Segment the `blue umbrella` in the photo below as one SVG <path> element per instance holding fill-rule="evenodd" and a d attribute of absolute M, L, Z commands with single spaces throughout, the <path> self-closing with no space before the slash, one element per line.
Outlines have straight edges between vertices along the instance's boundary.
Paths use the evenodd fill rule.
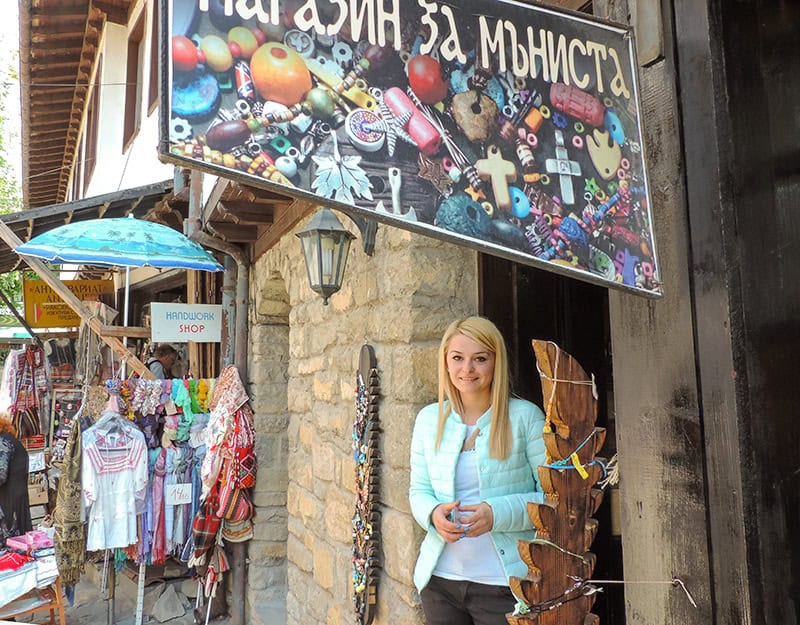
<path fill-rule="evenodd" d="M 181 268 L 208 271 L 223 271 L 224 267 L 201 246 L 176 230 L 160 224 L 131 218 L 109 218 L 75 222 L 52 229 L 33 238 L 16 248 L 17 253 L 36 257 L 58 264 L 70 263 L 110 267 L 136 267 L 149 266 L 163 268 Z"/>

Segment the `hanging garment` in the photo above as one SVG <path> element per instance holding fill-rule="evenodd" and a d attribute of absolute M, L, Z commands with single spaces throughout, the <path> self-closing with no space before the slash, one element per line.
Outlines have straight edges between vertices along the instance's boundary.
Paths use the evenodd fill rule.
<path fill-rule="evenodd" d="M 181 453 L 176 447 L 170 447 L 166 449 L 165 467 L 164 490 L 165 495 L 164 502 L 165 547 L 167 554 L 172 554 L 175 548 L 174 538 L 173 533 L 175 517 L 175 510 L 176 506 L 167 503 L 166 493 L 169 487 L 177 483 L 177 478 L 175 470 L 178 459 L 177 456 Z"/>
<path fill-rule="evenodd" d="M 38 412 L 42 409 L 44 396 L 47 392 L 47 375 L 45 357 L 42 349 L 34 345 L 29 345 L 17 355 L 16 369 L 17 373 L 16 381 L 16 390 L 13 407 L 15 412 L 34 407 Z"/>
<path fill-rule="evenodd" d="M 206 440 L 207 452 L 202 465 L 203 499 L 207 496 L 213 486 L 217 482 L 226 452 L 225 445 L 232 435 L 234 428 L 235 414 L 249 399 L 236 367 L 230 364 L 223 371 L 216 383 L 209 403 L 210 411 L 209 424 L 206 430 Z"/>
<path fill-rule="evenodd" d="M 28 478 L 28 453 L 18 439 L 11 434 L 3 432 L 0 436 L 0 544 L 5 544 L 5 539 L 12 536 L 18 536 L 32 529 L 27 486 Z"/>
<path fill-rule="evenodd" d="M 85 552 L 85 542 L 81 512 L 81 418 L 76 418 L 68 435 L 63 460 L 60 464 L 60 474 L 55 508 L 53 514 L 53 523 L 55 531 L 55 540 L 56 558 L 62 581 L 65 586 L 74 586 L 79 581 L 84 568 Z"/>
<path fill-rule="evenodd" d="M 153 514 L 152 529 L 151 562 L 154 564 L 159 564 L 164 562 L 166 558 L 165 511 L 164 510 L 164 483 L 166 471 L 166 450 L 162 448 L 155 462 L 154 467 L 154 475 L 152 483 Z"/>
<path fill-rule="evenodd" d="M 88 524 L 87 547 L 89 551 L 126 547 L 137 542 L 137 515 L 144 510 L 147 482 L 147 450 L 143 435 L 138 429 L 118 413 L 110 414 L 107 410 L 97 424 L 82 434 L 82 445 L 84 456 L 82 466 L 82 484 Z"/>

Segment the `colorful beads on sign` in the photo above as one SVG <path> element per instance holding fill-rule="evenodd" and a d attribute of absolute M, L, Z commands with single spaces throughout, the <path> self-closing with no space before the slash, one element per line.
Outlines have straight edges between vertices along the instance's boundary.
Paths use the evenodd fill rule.
<path fill-rule="evenodd" d="M 386 223 L 415 222 L 425 233 L 460 242 L 525 263 L 652 295 L 661 294 L 635 82 L 637 66 L 628 28 L 534 6 L 478 0 L 450 3 L 412 2 L 364 3 L 365 10 L 354 14 L 356 3 L 336 2 L 337 10 L 320 10 L 314 2 L 279 0 L 267 3 L 199 3 L 195 0 L 173 0 L 173 12 L 192 14 L 193 20 L 175 20 L 164 46 L 171 60 L 171 97 L 163 122 L 165 160 L 195 161 L 226 176 L 305 197 L 309 194 Z M 402 172 L 402 186 L 392 183 L 389 171 Z M 547 238 L 541 238 L 543 222 L 549 227 Z"/>

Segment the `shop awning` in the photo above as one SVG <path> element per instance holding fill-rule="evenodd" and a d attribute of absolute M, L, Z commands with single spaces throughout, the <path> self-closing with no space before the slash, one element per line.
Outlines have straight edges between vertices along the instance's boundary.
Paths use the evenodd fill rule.
<path fill-rule="evenodd" d="M 132 213 L 135 217 L 142 217 L 161 207 L 167 212 L 173 210 L 165 202 L 171 198 L 174 182 L 169 180 L 94 197 L 1 215 L 0 219 L 24 242 L 37 235 L 67 223 L 100 218 L 125 217 Z M 0 239 L 0 274 L 24 267 L 26 261 Z"/>

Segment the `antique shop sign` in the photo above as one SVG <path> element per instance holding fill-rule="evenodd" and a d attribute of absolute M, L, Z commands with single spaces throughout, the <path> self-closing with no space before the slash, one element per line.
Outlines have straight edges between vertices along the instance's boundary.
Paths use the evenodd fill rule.
<path fill-rule="evenodd" d="M 78 314 L 71 309 L 51 287 L 41 280 L 23 279 L 24 316 L 27 323 L 33 328 L 73 327 L 80 325 L 81 320 Z M 109 295 L 114 293 L 114 280 L 63 280 L 63 284 L 75 295 L 83 301 L 98 301 L 102 295 Z"/>

